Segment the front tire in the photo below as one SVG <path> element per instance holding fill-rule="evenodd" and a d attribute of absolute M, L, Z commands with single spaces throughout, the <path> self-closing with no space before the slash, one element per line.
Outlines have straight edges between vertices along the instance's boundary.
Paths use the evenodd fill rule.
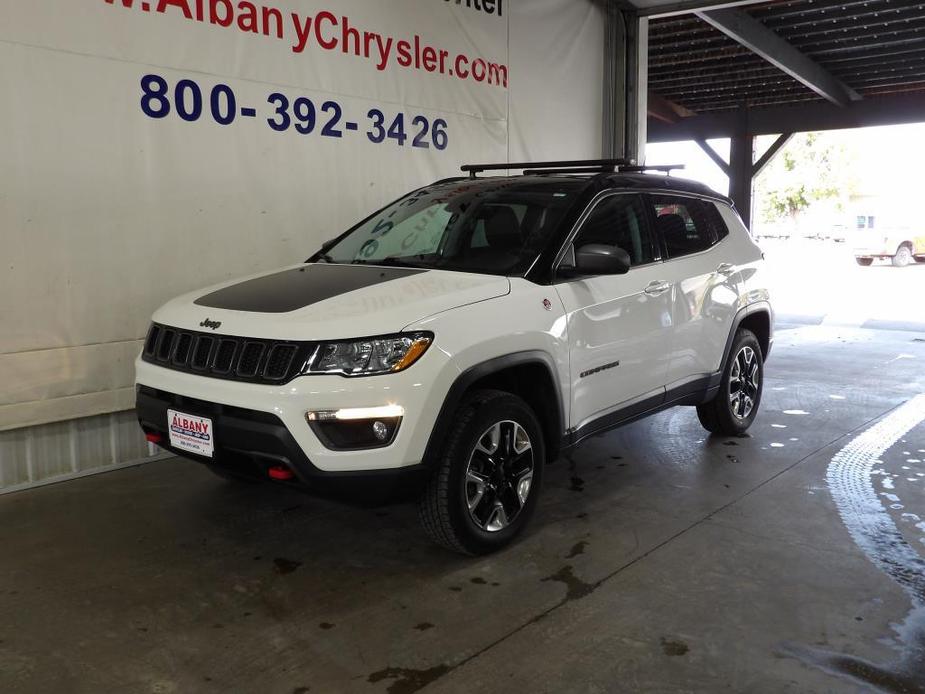
<path fill-rule="evenodd" d="M 904 267 L 910 264 L 913 259 L 912 250 L 907 246 L 903 245 L 898 248 L 896 253 L 891 260 L 894 267 Z"/>
<path fill-rule="evenodd" d="M 424 529 L 437 544 L 462 554 L 479 555 L 498 550 L 511 542 L 527 525 L 534 511 L 541 486 L 545 461 L 545 450 L 540 426 L 534 411 L 520 398 L 504 391 L 480 390 L 467 397 L 460 406 L 439 455 L 434 472 L 420 501 L 419 516 Z"/>
<path fill-rule="evenodd" d="M 714 434 L 729 435 L 743 434 L 752 424 L 758 412 L 763 388 L 763 359 L 760 345 L 755 335 L 749 330 L 743 328 L 736 333 L 728 361 L 723 371 L 719 392 L 708 402 L 697 406 L 698 417 L 704 428 Z"/>

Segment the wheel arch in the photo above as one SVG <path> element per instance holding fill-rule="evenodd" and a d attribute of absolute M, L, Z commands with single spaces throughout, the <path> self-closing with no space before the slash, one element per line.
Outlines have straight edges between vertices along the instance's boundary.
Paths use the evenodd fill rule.
<path fill-rule="evenodd" d="M 450 387 L 441 407 L 424 452 L 423 462 L 428 465 L 435 459 L 438 448 L 447 435 L 458 407 L 468 392 L 485 388 L 504 390 L 524 399 L 534 411 L 541 423 L 547 461 L 555 460 L 561 447 L 565 417 L 555 361 L 547 352 L 535 350 L 519 352 L 494 358 L 469 367 L 458 376 Z"/>
<path fill-rule="evenodd" d="M 728 362 L 733 342 L 736 334 L 740 328 L 745 328 L 753 332 L 758 339 L 762 354 L 762 359 L 767 361 L 773 342 L 773 315 L 770 305 L 766 302 L 757 302 L 739 310 L 733 321 L 724 352 L 720 373 L 723 373 Z"/>

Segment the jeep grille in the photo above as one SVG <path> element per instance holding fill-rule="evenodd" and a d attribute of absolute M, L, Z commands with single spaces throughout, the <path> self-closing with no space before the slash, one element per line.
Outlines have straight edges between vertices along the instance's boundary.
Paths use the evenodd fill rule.
<path fill-rule="evenodd" d="M 257 383 L 276 384 L 286 383 L 299 374 L 316 349 L 316 343 L 281 341 L 212 334 L 195 331 L 183 330 L 154 323 L 150 328 L 144 343 L 143 360 L 170 369 L 219 378 Z"/>

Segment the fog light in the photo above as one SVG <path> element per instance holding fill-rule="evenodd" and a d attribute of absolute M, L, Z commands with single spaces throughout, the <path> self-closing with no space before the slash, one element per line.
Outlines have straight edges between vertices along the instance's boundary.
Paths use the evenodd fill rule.
<path fill-rule="evenodd" d="M 372 426 L 375 437 L 380 441 L 384 441 L 388 438 L 389 434 L 389 428 L 384 422 L 380 421 L 375 421 Z"/>
<path fill-rule="evenodd" d="M 306 413 L 306 418 L 309 422 L 314 421 L 323 421 L 335 419 L 340 420 L 357 420 L 379 418 L 401 418 L 404 414 L 404 409 L 400 405 L 390 404 L 378 407 L 367 407 L 345 408 L 334 410 L 324 410 L 310 411 Z"/>
<path fill-rule="evenodd" d="M 392 404 L 378 407 L 346 408 L 338 410 L 320 410 L 307 412 L 305 418 L 312 430 L 325 447 L 334 450 L 355 450 L 384 447 L 388 445 L 394 440 L 404 414 L 404 409 L 398 405 Z"/>

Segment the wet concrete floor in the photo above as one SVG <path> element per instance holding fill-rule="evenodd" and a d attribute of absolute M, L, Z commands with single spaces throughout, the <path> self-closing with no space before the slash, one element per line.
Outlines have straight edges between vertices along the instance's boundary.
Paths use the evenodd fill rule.
<path fill-rule="evenodd" d="M 852 691 L 925 692 L 925 400 L 925 334 L 802 326 L 778 332 L 759 419 L 747 438 L 707 438 L 692 409 L 677 409 L 593 439 L 549 468 L 535 524 L 518 545 L 480 560 L 460 557 L 431 546 L 419 531 L 412 506 L 358 509 L 267 486 L 239 487 L 224 483 L 192 463 L 175 459 L 0 497 L 0 692 L 381 692 L 532 691 L 539 692 L 692 691 L 805 692 Z"/>

